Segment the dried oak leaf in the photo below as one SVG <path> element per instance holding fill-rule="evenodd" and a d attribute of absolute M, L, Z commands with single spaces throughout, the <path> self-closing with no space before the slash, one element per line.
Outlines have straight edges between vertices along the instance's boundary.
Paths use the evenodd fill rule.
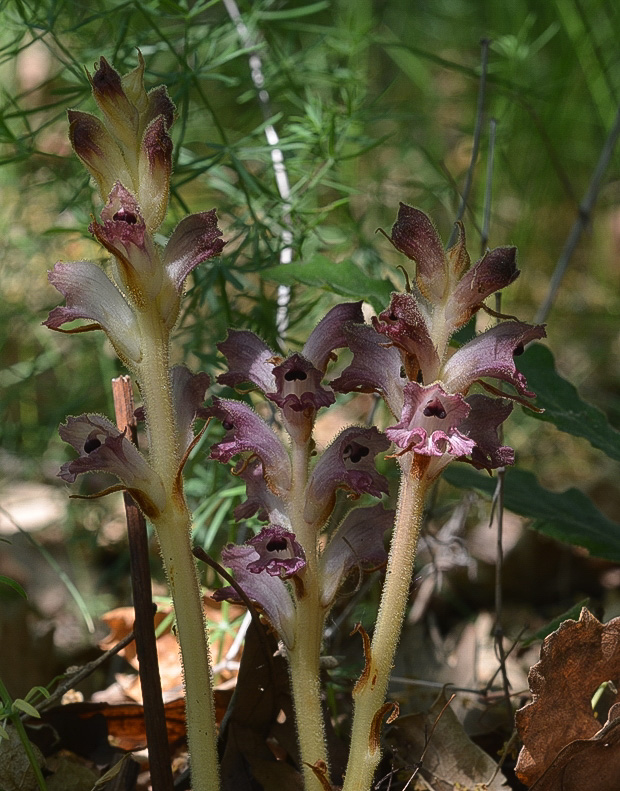
<path fill-rule="evenodd" d="M 620 731 L 611 719 L 603 728 L 593 712 L 591 699 L 602 682 L 612 681 L 617 688 L 620 681 L 620 617 L 603 625 L 584 607 L 578 621 L 567 620 L 542 643 L 540 661 L 531 668 L 528 678 L 533 701 L 516 712 L 516 725 L 523 744 L 516 767 L 516 774 L 522 782 L 538 791 L 566 791 L 577 787 L 570 778 L 569 764 L 574 763 L 573 771 L 579 762 L 586 776 L 597 777 L 597 791 L 615 791 L 618 787 L 618 769 L 612 785 L 603 785 L 605 771 L 617 765 L 620 746 Z M 614 706 L 610 712 L 616 719 L 620 714 L 618 708 Z M 571 760 L 579 754 L 578 762 Z"/>
<path fill-rule="evenodd" d="M 386 734 L 385 741 L 395 755 L 396 766 L 401 762 L 404 768 L 418 766 L 421 759 L 420 771 L 425 781 L 424 787 L 436 791 L 503 791 L 508 788 L 505 779 L 490 756 L 470 740 L 456 715 L 447 704 L 442 694 L 428 711 L 399 717 Z"/>

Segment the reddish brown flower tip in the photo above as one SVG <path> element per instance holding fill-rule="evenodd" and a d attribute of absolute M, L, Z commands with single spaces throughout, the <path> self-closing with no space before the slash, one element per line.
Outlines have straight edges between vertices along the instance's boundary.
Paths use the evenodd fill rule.
<path fill-rule="evenodd" d="M 395 247 L 416 263 L 416 279 L 418 287 L 424 296 L 434 303 L 443 297 L 447 280 L 447 271 L 446 258 L 441 240 L 431 219 L 422 211 L 401 202 L 397 219 L 392 229 L 392 234 L 390 240 Z"/>

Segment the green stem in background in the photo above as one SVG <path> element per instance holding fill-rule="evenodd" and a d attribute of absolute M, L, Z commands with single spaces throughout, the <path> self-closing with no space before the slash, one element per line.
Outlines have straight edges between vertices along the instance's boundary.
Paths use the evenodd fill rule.
<path fill-rule="evenodd" d="M 429 457 L 418 457 L 412 462 L 410 453 L 401 458 L 402 475 L 395 524 L 379 611 L 364 671 L 354 690 L 354 714 L 350 750 L 343 791 L 369 791 L 381 755 L 379 737 L 384 704 L 395 653 L 400 637 L 407 602 L 423 515 L 425 494 L 428 484 L 424 473 Z"/>
<path fill-rule="evenodd" d="M 320 791 L 323 787 L 311 767 L 318 762 L 328 765 L 319 673 L 319 664 L 325 611 L 320 602 L 317 532 L 315 525 L 309 525 L 304 518 L 305 493 L 308 477 L 309 445 L 294 442 L 292 453 L 293 476 L 290 496 L 292 529 L 305 551 L 307 564 L 303 580 L 303 594 L 297 599 L 295 644 L 288 652 L 288 659 L 305 791 Z"/>
<path fill-rule="evenodd" d="M 159 516 L 153 519 L 174 607 L 181 656 L 186 702 L 186 717 L 193 789 L 197 791 L 215 791 L 219 786 L 219 770 L 216 741 L 217 737 L 208 640 L 199 579 L 191 544 L 191 518 L 182 491 L 182 480 L 179 475 L 180 455 L 174 410 L 169 359 L 168 334 L 154 311 L 142 315 L 143 356 L 139 371 L 139 381 L 147 419 L 149 436 L 149 457 L 152 465 L 160 477 L 166 492 L 166 506 Z"/>
<path fill-rule="evenodd" d="M 47 786 L 32 744 L 29 739 L 22 721 L 18 707 L 14 705 L 14 702 L 2 680 L 0 678 L 0 699 L 9 719 L 14 727 L 21 742 L 34 775 L 40 791 L 47 791 Z"/>

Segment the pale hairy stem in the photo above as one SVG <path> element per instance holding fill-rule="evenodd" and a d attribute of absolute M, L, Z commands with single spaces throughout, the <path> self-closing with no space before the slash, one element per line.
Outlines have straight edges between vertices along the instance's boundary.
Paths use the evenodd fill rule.
<path fill-rule="evenodd" d="M 160 477 L 166 492 L 166 504 L 160 515 L 152 520 L 155 527 L 174 608 L 183 670 L 188 740 L 191 765 L 193 791 L 216 791 L 219 787 L 219 769 L 216 742 L 217 738 L 208 640 L 199 579 L 191 545 L 191 516 L 187 508 L 178 471 L 180 462 L 179 440 L 176 427 L 169 363 L 168 334 L 154 313 L 142 316 L 143 357 L 138 372 L 139 381 L 147 419 L 149 442 L 149 460 Z"/>
<path fill-rule="evenodd" d="M 311 767 L 318 762 L 328 765 L 319 673 L 319 664 L 325 611 L 320 602 L 318 563 L 318 547 L 316 526 L 307 524 L 303 516 L 308 475 L 309 445 L 294 443 L 292 452 L 293 474 L 290 500 L 292 529 L 305 551 L 307 564 L 303 579 L 303 593 L 297 599 L 295 643 L 288 653 L 292 690 L 305 791 L 320 791 L 323 787 Z"/>
<path fill-rule="evenodd" d="M 364 671 L 354 690 L 354 712 L 350 750 L 343 791 L 369 791 L 381 754 L 379 736 L 384 714 L 381 710 L 384 705 L 395 653 L 400 637 L 407 602 L 423 515 L 425 494 L 428 484 L 424 474 L 424 456 L 419 464 L 411 463 L 410 454 L 401 459 L 402 473 L 396 519 L 379 611 Z"/>

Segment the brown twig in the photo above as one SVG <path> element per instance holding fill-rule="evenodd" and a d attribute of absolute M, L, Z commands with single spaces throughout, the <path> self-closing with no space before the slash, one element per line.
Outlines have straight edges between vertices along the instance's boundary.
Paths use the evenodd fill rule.
<path fill-rule="evenodd" d="M 173 791 L 173 781 L 163 699 L 157 654 L 149 558 L 148 538 L 145 519 L 131 496 L 125 492 L 124 497 L 128 534 L 132 591 L 135 614 L 134 630 L 143 700 L 146 735 L 149 752 L 149 764 L 153 791 Z M 112 385 L 117 425 L 120 431 L 127 430 L 136 445 L 136 425 L 131 380 L 127 375 L 112 380 Z"/>
<path fill-rule="evenodd" d="M 49 696 L 35 706 L 36 710 L 41 712 L 49 708 L 61 700 L 64 695 L 88 677 L 110 658 L 118 653 L 124 648 L 128 646 L 134 639 L 134 632 L 132 631 L 110 649 L 94 660 L 81 667 L 75 672 L 68 675 Z"/>
<path fill-rule="evenodd" d="M 478 96 L 477 108 L 470 165 L 468 169 L 459 207 L 457 214 L 456 221 L 461 220 L 465 212 L 471 189 L 478 153 L 481 133 L 485 98 L 489 47 L 490 43 L 490 39 L 481 39 L 481 71 Z M 450 236 L 447 247 L 451 247 L 456 242 L 457 226 L 455 225 Z"/>

